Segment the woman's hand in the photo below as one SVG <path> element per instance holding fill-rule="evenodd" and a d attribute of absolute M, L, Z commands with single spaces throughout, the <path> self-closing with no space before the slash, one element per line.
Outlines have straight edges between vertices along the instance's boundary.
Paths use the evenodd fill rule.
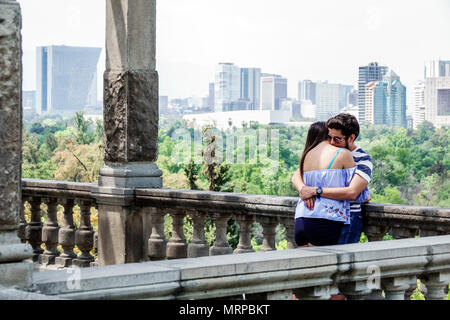
<path fill-rule="evenodd" d="M 315 197 L 310 198 L 305 200 L 303 200 L 305 204 L 305 205 L 309 210 L 313 210 L 314 209 L 315 201 Z"/>

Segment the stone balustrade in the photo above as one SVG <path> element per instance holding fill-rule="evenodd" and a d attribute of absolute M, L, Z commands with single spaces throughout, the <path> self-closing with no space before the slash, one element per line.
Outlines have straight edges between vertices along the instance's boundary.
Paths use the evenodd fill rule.
<path fill-rule="evenodd" d="M 87 267 L 95 264 L 95 260 L 90 252 L 94 247 L 94 232 L 91 222 L 91 207 L 96 207 L 96 202 L 91 193 L 92 184 L 42 180 L 22 179 L 22 198 L 23 204 L 20 219 L 20 224 L 17 233 L 22 242 L 28 241 L 34 250 L 32 260 L 44 266 L 53 266 L 63 268 L 72 266 Z M 79 206 L 79 224 L 77 227 L 74 221 L 74 206 Z M 27 202 L 30 207 L 30 219 L 26 222 L 24 209 Z M 58 207 L 60 207 L 62 216 L 59 224 L 57 217 Z M 76 246 L 82 254 L 77 255 L 74 251 Z M 44 243 L 45 250 L 41 247 Z M 46 219 L 42 219 L 45 214 Z M 60 251 L 57 246 L 61 246 Z"/>
<path fill-rule="evenodd" d="M 275 231 L 278 225 L 282 225 L 286 228 L 287 248 L 294 248 L 293 230 L 294 226 L 293 215 L 298 198 L 288 197 L 170 189 L 135 189 L 131 196 L 134 208 L 144 217 L 140 225 L 144 230 L 135 234 L 142 235 L 143 248 L 136 248 L 138 261 L 190 258 L 203 256 L 253 252 L 251 227 L 254 222 L 261 224 L 263 237 L 261 251 L 275 251 Z M 73 264 L 79 266 L 96 265 L 90 252 L 94 246 L 94 233 L 90 220 L 90 208 L 97 205 L 97 184 L 22 179 L 23 200 L 29 202 L 31 214 L 30 221 L 26 222 L 22 214 L 20 227 L 18 233 L 22 241 L 29 241 L 33 248 L 33 260 L 45 265 L 67 267 Z M 380 240 L 387 233 L 391 234 L 395 239 L 450 234 L 450 209 L 372 203 L 364 205 L 365 233 L 370 241 Z M 232 218 L 239 224 L 239 242 L 234 251 L 227 240 L 227 222 Z M 216 237 L 212 245 L 208 244 L 205 238 L 205 222 L 208 218 L 213 221 L 216 229 Z M 164 228 L 164 218 L 168 213 L 172 218 L 172 230 L 170 239 L 166 239 Z M 188 242 L 184 233 L 184 224 L 186 216 L 190 218 L 193 230 L 192 239 Z M 77 204 L 80 208 L 80 225 L 75 227 L 73 219 L 73 207 Z M 55 216 L 58 204 L 64 208 L 62 221 L 60 226 Z M 47 207 L 47 218 L 44 225 L 41 218 L 43 202 Z M 76 245 L 82 253 L 78 256 L 73 252 Z M 61 244 L 60 250 L 56 249 Z"/>
<path fill-rule="evenodd" d="M 232 255 L 221 255 L 213 258 L 206 257 L 124 264 L 74 270 L 45 271 L 35 274 L 32 288 L 28 289 L 48 296 L 69 299 L 207 299 L 220 298 L 249 299 L 292 299 L 294 293 L 297 299 L 319 300 L 328 299 L 339 290 L 346 295 L 348 300 L 359 299 L 376 299 L 397 300 L 410 299 L 411 288 L 415 288 L 418 278 L 426 287 L 425 299 L 430 300 L 444 299 L 450 279 L 450 235 L 419 238 L 369 242 L 365 243 L 247 253 Z"/>

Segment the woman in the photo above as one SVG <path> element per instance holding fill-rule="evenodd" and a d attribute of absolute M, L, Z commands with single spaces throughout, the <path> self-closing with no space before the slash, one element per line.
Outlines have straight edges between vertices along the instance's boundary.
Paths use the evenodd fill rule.
<path fill-rule="evenodd" d="M 300 172 L 306 185 L 321 187 L 348 187 L 356 169 L 353 157 L 350 151 L 344 148 L 338 148 L 328 143 L 328 130 L 325 122 L 314 122 L 309 129 L 305 146 L 300 162 Z M 313 209 L 309 210 L 305 204 L 305 202 L 300 199 L 297 205 L 295 215 L 295 226 L 294 228 L 295 240 L 298 246 L 307 246 L 312 245 L 317 246 L 337 244 L 341 231 L 342 226 L 349 223 L 349 210 L 350 206 L 349 201 L 342 201 L 325 198 L 318 196 L 315 201 Z"/>

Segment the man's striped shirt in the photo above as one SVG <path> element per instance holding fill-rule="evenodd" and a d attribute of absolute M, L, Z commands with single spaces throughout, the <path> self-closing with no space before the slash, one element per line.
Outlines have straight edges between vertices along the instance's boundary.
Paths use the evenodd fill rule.
<path fill-rule="evenodd" d="M 373 166 L 372 159 L 369 154 L 364 151 L 364 150 L 357 146 L 357 148 L 351 152 L 354 159 L 356 167 L 357 165 L 356 173 L 366 180 L 369 183 L 371 179 L 372 170 Z M 350 213 L 357 213 L 361 212 L 361 207 L 360 203 L 350 202 Z"/>

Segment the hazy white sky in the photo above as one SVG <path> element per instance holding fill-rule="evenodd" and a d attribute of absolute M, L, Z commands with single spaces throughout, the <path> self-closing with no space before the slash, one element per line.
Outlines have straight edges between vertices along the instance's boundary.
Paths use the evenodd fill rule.
<path fill-rule="evenodd" d="M 260 67 L 263 72 L 280 74 L 288 79 L 288 95 L 296 98 L 298 81 L 303 79 L 322 80 L 357 85 L 358 66 L 376 61 L 393 69 L 407 87 L 410 99 L 414 82 L 422 78 L 424 62 L 430 59 L 450 59 L 450 0 L 444 0 L 254 0 L 157 0 L 157 68 L 160 78 L 160 94 L 171 97 L 206 96 L 208 92 L 208 83 L 213 81 L 215 65 L 219 62 L 232 62 L 241 67 Z M 23 18 L 22 26 L 24 57 L 24 90 L 35 90 L 35 47 L 42 45 L 59 45 L 96 46 L 104 48 L 105 16 L 105 0 L 18 0 L 21 5 Z M 105 55 L 103 51 L 99 63 L 99 87 L 101 89 Z"/>

